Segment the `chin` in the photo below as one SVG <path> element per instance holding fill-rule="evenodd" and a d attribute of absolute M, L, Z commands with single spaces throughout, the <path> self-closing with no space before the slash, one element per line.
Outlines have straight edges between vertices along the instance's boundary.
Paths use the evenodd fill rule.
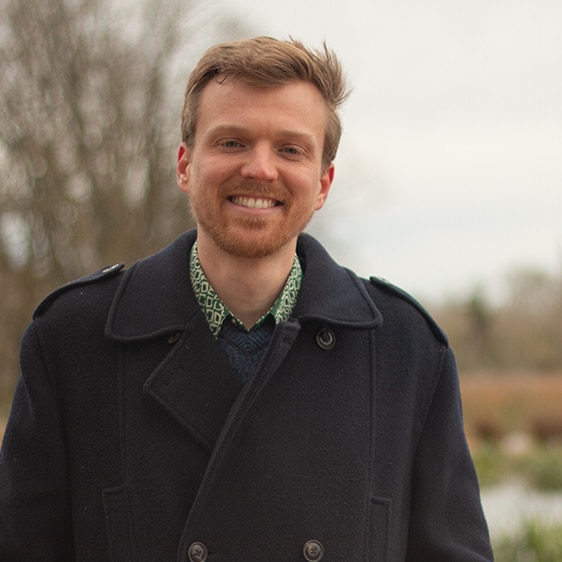
<path fill-rule="evenodd" d="M 218 243 L 219 248 L 225 252 L 236 257 L 251 259 L 257 259 L 262 258 L 276 254 L 285 244 L 278 242 L 259 242 L 251 240 L 238 241 L 232 239 Z"/>
<path fill-rule="evenodd" d="M 302 216 L 296 220 L 286 217 L 273 223 L 269 220 L 253 218 L 245 221 L 229 222 L 214 221 L 210 224 L 200 224 L 219 249 L 228 254 L 237 257 L 251 259 L 257 259 L 275 255 L 291 244 L 293 252 L 296 238 L 304 229 L 312 217 L 312 213 Z"/>
<path fill-rule="evenodd" d="M 257 259 L 267 257 L 277 253 L 293 240 L 297 236 L 286 231 L 286 229 L 280 229 L 276 232 L 260 232 L 256 229 L 244 229 L 244 232 L 226 232 L 221 235 L 213 238 L 218 247 L 225 252 L 236 257 L 252 259 Z"/>

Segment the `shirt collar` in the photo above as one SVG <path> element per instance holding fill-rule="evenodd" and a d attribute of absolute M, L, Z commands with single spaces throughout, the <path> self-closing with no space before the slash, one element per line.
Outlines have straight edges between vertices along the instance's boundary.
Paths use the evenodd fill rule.
<path fill-rule="evenodd" d="M 240 328 L 248 331 L 244 325 L 226 306 L 212 287 L 204 273 L 199 260 L 197 240 L 196 239 L 190 254 L 190 273 L 191 283 L 197 300 L 206 317 L 210 329 L 215 338 L 219 335 L 222 325 L 228 317 Z M 303 276 L 302 268 L 297 255 L 295 254 L 291 270 L 282 292 L 268 312 L 262 316 L 252 328 L 259 327 L 270 314 L 273 318 L 276 324 L 289 318 L 296 303 Z"/>

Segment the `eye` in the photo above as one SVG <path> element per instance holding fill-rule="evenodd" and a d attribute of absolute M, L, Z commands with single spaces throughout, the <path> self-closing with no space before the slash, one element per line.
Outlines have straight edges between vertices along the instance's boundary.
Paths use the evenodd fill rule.
<path fill-rule="evenodd" d="M 281 149 L 281 152 L 291 156 L 298 156 L 302 154 L 302 151 L 298 148 L 293 146 L 289 146 Z"/>
<path fill-rule="evenodd" d="M 220 141 L 220 146 L 227 149 L 234 149 L 242 147 L 242 145 L 239 141 L 231 139 L 227 139 L 227 140 Z"/>

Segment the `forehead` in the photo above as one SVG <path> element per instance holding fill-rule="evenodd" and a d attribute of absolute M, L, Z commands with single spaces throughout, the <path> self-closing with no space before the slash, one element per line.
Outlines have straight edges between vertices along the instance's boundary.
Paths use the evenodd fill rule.
<path fill-rule="evenodd" d="M 206 85 L 201 94 L 196 128 L 202 132 L 211 127 L 228 125 L 272 128 L 281 127 L 288 127 L 292 129 L 318 133 L 323 137 L 327 122 L 327 106 L 320 92 L 315 85 L 310 82 L 300 80 L 274 87 L 258 87 L 245 82 L 227 78 L 221 81 L 213 80 Z"/>

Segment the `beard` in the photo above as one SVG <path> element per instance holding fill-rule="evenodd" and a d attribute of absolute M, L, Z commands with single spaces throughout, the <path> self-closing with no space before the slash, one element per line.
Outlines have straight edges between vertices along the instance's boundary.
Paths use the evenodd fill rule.
<path fill-rule="evenodd" d="M 209 235 L 217 247 L 229 254 L 236 257 L 255 259 L 273 255 L 297 238 L 310 221 L 314 213 L 313 205 L 305 206 L 296 204 L 292 195 L 285 189 L 271 185 L 262 185 L 250 182 L 241 182 L 234 185 L 227 185 L 219 187 L 217 197 L 211 197 L 202 185 L 191 191 L 191 210 L 199 228 Z M 233 217 L 228 213 L 229 199 L 232 195 L 241 193 L 258 198 L 268 198 L 276 201 L 279 208 L 274 216 Z"/>

